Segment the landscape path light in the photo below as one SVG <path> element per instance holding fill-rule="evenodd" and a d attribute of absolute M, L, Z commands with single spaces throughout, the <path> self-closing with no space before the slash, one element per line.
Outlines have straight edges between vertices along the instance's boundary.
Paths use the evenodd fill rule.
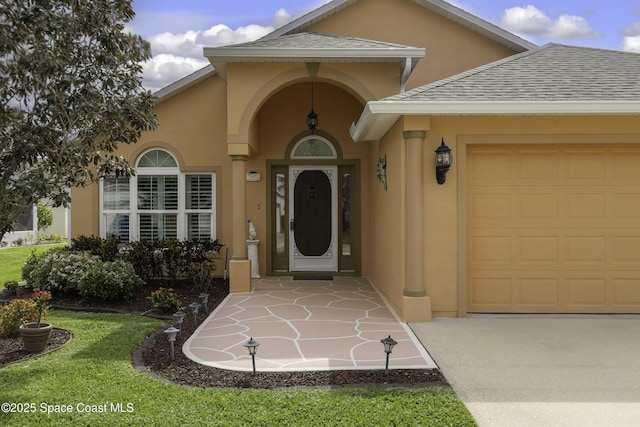
<path fill-rule="evenodd" d="M 173 314 L 177 327 L 181 334 L 182 326 L 186 313 L 180 310 L 177 311 L 177 312 Z"/>
<path fill-rule="evenodd" d="M 389 371 L 389 357 L 392 352 L 394 346 L 397 345 L 397 342 L 389 336 L 388 337 L 381 340 L 381 342 L 384 346 L 384 350 L 386 354 L 385 374 L 388 375 Z"/>
<path fill-rule="evenodd" d="M 244 343 L 244 345 L 248 350 L 252 358 L 253 371 L 253 375 L 257 374 L 256 373 L 255 356 L 257 351 L 257 347 L 261 344 L 260 343 L 259 341 L 255 340 L 251 337 L 248 341 Z"/>
<path fill-rule="evenodd" d="M 179 331 L 180 330 L 172 326 L 171 326 L 163 332 L 168 335 L 167 336 L 169 343 L 170 341 L 171 352 L 170 350 L 171 360 L 175 360 L 175 350 L 174 348 L 176 337 Z"/>
<path fill-rule="evenodd" d="M 201 293 L 199 296 L 199 298 L 201 298 L 207 314 L 209 313 L 208 305 L 208 301 L 209 293 Z"/>
<path fill-rule="evenodd" d="M 193 302 L 188 306 L 192 309 L 194 318 L 194 326 L 197 325 L 197 314 L 201 304 L 200 304 L 196 302 Z"/>

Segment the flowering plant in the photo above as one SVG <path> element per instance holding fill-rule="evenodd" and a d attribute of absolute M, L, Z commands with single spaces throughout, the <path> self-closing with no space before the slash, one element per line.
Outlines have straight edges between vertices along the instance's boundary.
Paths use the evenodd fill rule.
<path fill-rule="evenodd" d="M 34 302 L 38 315 L 36 324 L 36 328 L 40 328 L 41 319 L 43 315 L 47 308 L 47 302 L 52 299 L 51 293 L 47 291 L 42 291 L 38 288 L 35 288 L 33 293 L 30 299 Z"/>
<path fill-rule="evenodd" d="M 164 312 L 168 312 L 177 310 L 181 308 L 181 304 L 173 288 L 166 288 L 160 287 L 160 288 L 152 292 L 150 298 L 154 307 L 159 310 Z"/>
<path fill-rule="evenodd" d="M 36 321 L 37 313 L 34 302 L 31 300 L 19 299 L 14 299 L 9 303 L 0 309 L 0 335 L 7 337 L 14 337 L 18 335 L 19 326 L 28 322 Z"/>

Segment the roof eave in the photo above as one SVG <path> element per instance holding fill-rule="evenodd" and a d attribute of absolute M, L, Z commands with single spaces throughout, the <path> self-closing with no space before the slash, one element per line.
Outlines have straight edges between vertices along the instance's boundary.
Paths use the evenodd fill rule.
<path fill-rule="evenodd" d="M 273 62 L 277 61 L 286 62 L 323 62 L 327 61 L 338 62 L 363 63 L 386 62 L 398 62 L 404 70 L 408 58 L 410 66 L 409 73 L 414 69 L 418 61 L 426 56 L 426 48 L 390 48 L 386 49 L 374 48 L 349 49 L 339 48 L 253 48 L 215 47 L 217 48 L 204 48 L 204 54 L 215 68 L 223 80 L 227 81 L 227 64 L 231 62 Z"/>
<path fill-rule="evenodd" d="M 172 97 L 216 73 L 216 71 L 212 65 L 208 65 L 191 74 L 155 92 L 154 94 L 157 98 L 157 102 L 159 103 Z"/>
<path fill-rule="evenodd" d="M 358 121 L 351 126 L 350 133 L 352 138 L 355 142 L 380 140 L 391 128 L 402 115 L 459 116 L 503 115 L 508 116 L 549 115 L 640 115 L 640 101 L 627 101 L 613 100 L 611 101 L 372 101 L 367 104 Z"/>
<path fill-rule="evenodd" d="M 214 47 L 210 48 L 204 48 L 204 56 L 209 58 L 214 57 L 218 59 L 231 60 L 248 60 L 253 59 L 257 61 L 265 59 L 297 59 L 301 58 L 334 59 L 344 58 L 359 59 L 403 59 L 407 57 L 424 58 L 426 50 L 423 48 L 389 48 L 385 49 L 379 48 L 291 48 L 255 48 Z"/>

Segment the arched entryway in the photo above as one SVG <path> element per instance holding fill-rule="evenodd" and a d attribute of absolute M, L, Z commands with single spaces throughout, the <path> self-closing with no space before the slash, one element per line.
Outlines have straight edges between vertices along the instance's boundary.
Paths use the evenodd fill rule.
<path fill-rule="evenodd" d="M 348 275 L 360 275 L 360 224 L 359 173 L 360 165 L 359 160 L 343 159 L 339 143 L 330 135 L 324 132 L 303 132 L 292 139 L 285 153 L 285 160 L 268 160 L 267 198 L 268 202 L 269 245 L 267 252 L 268 274 L 277 275 L 326 273 Z"/>

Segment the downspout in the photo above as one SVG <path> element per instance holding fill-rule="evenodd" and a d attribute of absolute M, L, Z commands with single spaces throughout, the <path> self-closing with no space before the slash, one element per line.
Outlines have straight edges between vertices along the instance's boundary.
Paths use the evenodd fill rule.
<path fill-rule="evenodd" d="M 406 89 L 406 83 L 408 80 L 411 74 L 412 70 L 412 58 L 410 57 L 406 57 L 404 66 L 401 71 L 400 82 L 401 83 L 400 88 L 400 93 L 405 93 Z"/>

